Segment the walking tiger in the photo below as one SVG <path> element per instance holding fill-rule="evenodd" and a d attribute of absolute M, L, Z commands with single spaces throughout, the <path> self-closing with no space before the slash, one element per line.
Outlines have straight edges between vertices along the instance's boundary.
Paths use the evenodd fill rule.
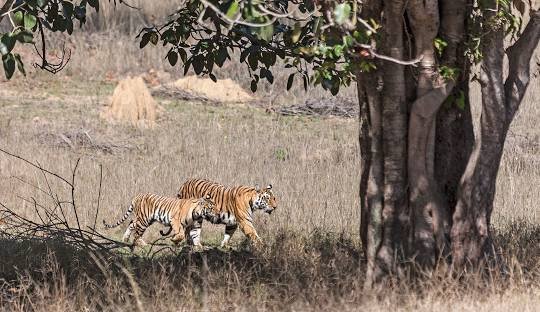
<path fill-rule="evenodd" d="M 131 203 L 127 211 L 121 219 L 112 225 L 107 224 L 105 220 L 102 221 L 106 228 L 113 228 L 122 224 L 134 211 L 134 216 L 123 236 L 123 240 L 127 242 L 133 231 L 135 232 L 132 251 L 136 245 L 147 245 L 142 238 L 143 234 L 148 227 L 156 221 L 165 225 L 169 225 L 174 232 L 172 239 L 173 243 L 177 244 L 185 238 L 185 229 L 190 228 L 193 223 L 202 222 L 203 218 L 215 219 L 214 211 L 215 205 L 209 194 L 202 195 L 197 198 L 183 199 L 161 196 L 153 194 L 139 194 L 133 198 Z"/>
<path fill-rule="evenodd" d="M 218 183 L 203 179 L 190 179 L 183 184 L 178 193 L 178 198 L 190 198 L 199 197 L 205 194 L 210 195 L 215 204 L 214 213 L 213 217 L 206 217 L 207 220 L 216 224 L 225 224 L 225 234 L 220 246 L 225 247 L 236 230 L 239 227 L 246 236 L 253 242 L 260 242 L 260 239 L 253 225 L 252 215 L 255 210 L 262 210 L 270 215 L 277 207 L 277 202 L 272 190 L 272 184 L 263 189 L 257 187 L 241 186 L 227 187 Z M 201 247 L 200 238 L 202 223 L 202 219 L 196 222 L 186 228 L 186 235 L 190 244 Z M 168 235 L 162 231 L 162 235 Z"/>

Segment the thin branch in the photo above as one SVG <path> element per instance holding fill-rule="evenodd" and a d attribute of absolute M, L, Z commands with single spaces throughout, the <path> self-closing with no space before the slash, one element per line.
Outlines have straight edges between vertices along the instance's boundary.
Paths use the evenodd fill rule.
<path fill-rule="evenodd" d="M 518 109 L 528 87 L 530 79 L 530 61 L 540 41 L 540 10 L 530 12 L 531 17 L 528 23 L 520 37 L 507 51 L 509 62 L 509 73 L 504 85 L 507 111 L 507 118 L 512 118 Z"/>
<path fill-rule="evenodd" d="M 44 172 L 57 178 L 69 185 L 71 186 L 70 182 L 64 178 L 57 174 L 42 168 L 42 167 L 31 162 L 19 156 L 6 151 L 0 148 L 0 152 L 2 152 L 12 157 L 19 159 L 35 168 L 36 168 L 43 171 Z"/>
<path fill-rule="evenodd" d="M 270 21 L 263 23 L 252 23 L 236 19 L 236 20 L 231 19 L 217 7 L 208 1 L 204 0 L 200 0 L 202 4 L 206 7 L 211 9 L 222 18 L 223 18 L 223 20 L 229 24 L 237 24 L 252 27 L 263 27 L 268 26 L 274 23 L 277 19 L 277 17 L 273 17 Z M 199 18 L 199 21 L 201 21 L 201 18 Z M 204 9 L 203 12 L 204 14 Z"/>
<path fill-rule="evenodd" d="M 0 8 L 0 23 L 5 16 L 6 15 L 8 15 L 12 6 L 15 1 L 16 0 L 6 0 L 6 2 Z"/>
<path fill-rule="evenodd" d="M 379 54 L 376 52 L 374 47 L 370 45 L 364 44 L 356 44 L 360 47 L 368 51 L 372 57 L 402 65 L 410 65 L 414 66 L 422 60 L 423 56 L 422 54 L 418 57 L 412 60 L 407 61 L 403 60 L 400 60 L 392 57 Z"/>
<path fill-rule="evenodd" d="M 103 169 L 101 164 L 99 165 L 100 171 L 100 176 L 98 192 L 97 204 L 96 211 L 93 224 L 93 228 L 94 230 L 96 229 L 97 219 L 99 211 L 100 205 L 101 192 L 102 188 L 103 173 Z"/>

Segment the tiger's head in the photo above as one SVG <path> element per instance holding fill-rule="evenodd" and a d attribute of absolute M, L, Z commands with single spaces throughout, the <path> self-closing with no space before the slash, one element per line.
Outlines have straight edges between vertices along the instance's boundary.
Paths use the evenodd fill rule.
<path fill-rule="evenodd" d="M 206 219 L 209 220 L 216 219 L 217 217 L 214 211 L 215 207 L 215 204 L 208 193 L 204 197 L 200 198 L 196 207 L 193 211 L 192 214 L 193 219 L 196 220 Z"/>
<path fill-rule="evenodd" d="M 255 188 L 256 192 L 255 200 L 254 198 L 253 203 L 253 208 L 256 209 L 262 210 L 270 215 L 277 207 L 277 202 L 272 190 L 272 186 L 270 183 L 266 188 L 262 189 L 259 188 L 257 184 Z"/>

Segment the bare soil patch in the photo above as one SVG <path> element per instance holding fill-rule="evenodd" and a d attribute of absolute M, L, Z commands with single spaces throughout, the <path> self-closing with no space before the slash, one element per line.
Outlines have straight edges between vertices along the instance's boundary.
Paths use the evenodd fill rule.
<path fill-rule="evenodd" d="M 195 100 L 222 103 L 246 103 L 255 100 L 256 98 L 250 94 L 234 81 L 229 79 L 218 80 L 215 82 L 208 78 L 202 78 L 195 76 L 189 76 L 177 80 L 173 82 L 162 85 L 154 90 L 154 94 L 160 96 L 178 98 L 176 99 Z"/>

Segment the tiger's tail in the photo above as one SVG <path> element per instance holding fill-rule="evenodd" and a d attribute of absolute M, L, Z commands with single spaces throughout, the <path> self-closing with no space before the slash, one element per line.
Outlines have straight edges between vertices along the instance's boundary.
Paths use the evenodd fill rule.
<path fill-rule="evenodd" d="M 125 222 L 125 221 L 133 211 L 134 209 L 134 203 L 131 203 L 128 209 L 124 215 L 120 220 L 113 224 L 107 224 L 105 220 L 103 220 L 103 223 L 106 228 L 114 228 Z"/>

